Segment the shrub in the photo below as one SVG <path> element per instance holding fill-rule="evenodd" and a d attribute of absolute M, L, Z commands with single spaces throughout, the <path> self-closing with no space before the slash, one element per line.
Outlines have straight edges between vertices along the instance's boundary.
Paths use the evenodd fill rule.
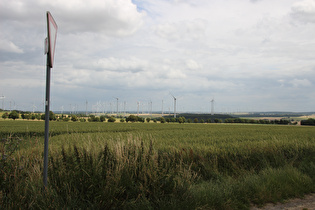
<path fill-rule="evenodd" d="M 78 121 L 78 117 L 76 115 L 72 115 L 71 117 L 71 121 L 75 122 Z"/>
<path fill-rule="evenodd" d="M 106 121 L 106 119 L 105 115 L 101 115 L 103 116 L 100 116 L 100 121 L 102 122 Z"/>
<path fill-rule="evenodd" d="M 133 122 L 137 122 L 138 121 L 138 117 L 134 115 L 129 115 L 126 119 L 127 122 L 130 122 L 128 121 Z"/>
<path fill-rule="evenodd" d="M 116 118 L 112 117 L 111 116 L 108 120 L 108 122 L 115 122 L 116 120 Z"/>
<path fill-rule="evenodd" d="M 179 117 L 178 120 L 179 123 L 182 124 L 180 123 L 185 123 L 186 121 L 185 117 Z"/>

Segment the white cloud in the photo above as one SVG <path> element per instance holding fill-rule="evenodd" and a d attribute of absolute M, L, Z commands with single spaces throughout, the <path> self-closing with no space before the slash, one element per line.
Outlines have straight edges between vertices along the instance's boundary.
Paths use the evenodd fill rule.
<path fill-rule="evenodd" d="M 205 36 L 205 32 L 206 26 L 207 24 L 205 20 L 198 19 L 196 20 L 188 21 L 184 21 L 173 23 L 163 23 L 158 25 L 155 30 L 157 35 L 161 37 L 162 38 L 167 39 L 171 41 L 179 41 L 182 39 L 190 39 L 197 40 Z"/>
<path fill-rule="evenodd" d="M 2 51 L 16 53 L 20 54 L 23 53 L 23 50 L 21 49 L 12 42 L 8 40 L 6 40 L 0 39 L 0 51 Z"/>
<path fill-rule="evenodd" d="M 192 59 L 188 59 L 187 61 L 186 59 L 186 64 L 188 68 L 188 69 L 192 70 L 196 70 L 201 68 L 201 67 L 197 62 Z"/>
<path fill-rule="evenodd" d="M 289 82 L 295 87 L 310 87 L 312 86 L 311 82 L 307 79 L 295 79 Z"/>
<path fill-rule="evenodd" d="M 291 14 L 294 19 L 305 23 L 315 23 L 315 1 L 313 0 L 302 0 L 304 1 L 299 1 L 295 3 L 292 7 L 292 9 Z"/>
<path fill-rule="evenodd" d="M 138 12 L 136 6 L 129 0 L 95 0 L 91 1 L 77 0 L 60 0 L 50 1 L 46 0 L 40 1 L 33 0 L 29 1 L 17 0 L 13 1 L 7 0 L 3 0 L 0 5 L 2 16 L 1 14 L 2 21 L 9 21 L 14 24 L 24 25 L 21 23 L 30 23 L 30 22 L 43 25 L 44 23 L 44 13 L 48 10 L 51 12 L 55 19 L 59 28 L 59 33 L 80 33 L 84 32 L 93 33 L 102 33 L 103 35 L 118 36 L 124 36 L 133 34 L 143 23 L 143 19 L 146 13 Z"/>

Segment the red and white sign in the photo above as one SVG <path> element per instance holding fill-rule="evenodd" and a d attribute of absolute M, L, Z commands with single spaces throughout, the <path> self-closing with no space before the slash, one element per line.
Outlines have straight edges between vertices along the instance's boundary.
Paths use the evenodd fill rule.
<path fill-rule="evenodd" d="M 47 20 L 48 38 L 48 49 L 49 61 L 49 65 L 52 69 L 53 65 L 54 57 L 57 34 L 58 27 L 55 21 L 50 13 L 51 12 L 47 12 Z"/>

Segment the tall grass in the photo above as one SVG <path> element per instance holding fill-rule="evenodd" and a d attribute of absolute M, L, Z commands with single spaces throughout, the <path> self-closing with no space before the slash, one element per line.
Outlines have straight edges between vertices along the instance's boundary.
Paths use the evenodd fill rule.
<path fill-rule="evenodd" d="M 0 172 L 0 209 L 25 208 L 45 209 L 49 208 L 140 209 L 246 209 L 252 204 L 262 205 L 267 202 L 275 202 L 291 197 L 302 196 L 306 193 L 315 192 L 315 140 L 314 129 L 283 126 L 270 126 L 200 125 L 185 125 L 127 124 L 123 127 L 119 124 L 95 124 L 97 128 L 84 128 L 76 130 L 72 126 L 78 126 L 86 123 L 69 123 L 67 130 L 62 123 L 63 128 L 58 127 L 56 122 L 55 134 L 51 134 L 49 156 L 48 187 L 43 192 L 42 175 L 42 156 L 43 138 L 38 130 L 36 134 L 28 134 L 37 130 L 30 125 L 27 129 L 21 127 L 19 133 L 22 141 L 1 142 L 0 148 L 1 154 L 10 154 L 1 159 Z"/>

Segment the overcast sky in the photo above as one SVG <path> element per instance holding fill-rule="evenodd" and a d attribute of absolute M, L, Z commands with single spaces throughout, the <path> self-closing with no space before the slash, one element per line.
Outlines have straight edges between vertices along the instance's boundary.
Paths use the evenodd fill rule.
<path fill-rule="evenodd" d="M 190 111 L 209 112 L 211 108 L 211 99 L 215 100 L 215 112 L 288 111 L 315 111 L 315 0 L 143 0 L 24 0 L 0 0 L 0 96 L 5 96 L 1 101 L 0 107 L 5 109 L 36 110 L 43 110 L 43 101 L 45 97 L 46 75 L 46 57 L 44 53 L 44 40 L 47 35 L 46 11 L 50 11 L 58 26 L 54 65 L 51 71 L 51 110 L 85 110 L 88 101 L 88 111 L 110 111 L 116 108 L 117 97 L 121 111 L 125 102 L 127 110 L 137 110 L 137 101 L 141 104 L 139 109 L 143 111 L 149 110 L 151 101 L 153 111 L 162 111 L 162 102 L 164 112 L 173 111 L 173 99 L 170 92 L 177 98 L 177 112 Z"/>

